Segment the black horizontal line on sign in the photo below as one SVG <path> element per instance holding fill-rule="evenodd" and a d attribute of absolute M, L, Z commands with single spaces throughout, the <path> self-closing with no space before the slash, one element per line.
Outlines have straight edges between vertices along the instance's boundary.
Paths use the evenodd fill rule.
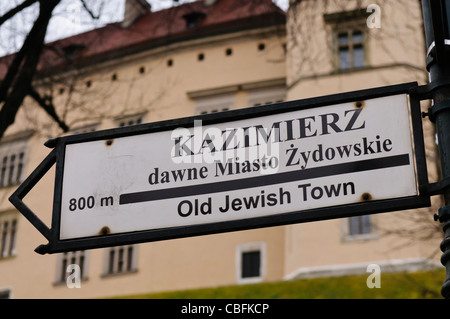
<path fill-rule="evenodd" d="M 259 176 L 257 177 L 246 178 L 196 185 L 164 189 L 123 194 L 120 197 L 120 205 L 176 198 L 217 193 L 279 184 L 317 178 L 381 169 L 395 167 L 410 165 L 409 154 L 403 154 L 394 156 L 351 162 L 320 167 Z"/>

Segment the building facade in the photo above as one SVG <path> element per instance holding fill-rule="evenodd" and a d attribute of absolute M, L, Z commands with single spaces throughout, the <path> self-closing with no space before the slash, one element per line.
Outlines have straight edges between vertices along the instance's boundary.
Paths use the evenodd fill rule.
<path fill-rule="evenodd" d="M 8 198 L 21 182 L 32 172 L 48 153 L 44 143 L 48 138 L 217 112 L 412 81 L 426 82 L 424 45 L 419 2 L 395 1 L 381 4 L 381 28 L 369 28 L 367 10 L 371 1 L 291 1 L 289 12 L 284 12 L 269 1 L 201 0 L 153 13 L 146 1 L 128 0 L 124 21 L 49 44 L 42 57 L 36 82 L 41 91 L 51 98 L 58 112 L 72 130 L 63 134 L 54 121 L 30 100 L 26 100 L 14 125 L 9 128 L 0 144 L 0 296 L 16 298 L 92 298 L 283 280 L 299 278 L 365 272 L 369 264 L 378 263 L 385 270 L 416 270 L 436 263 L 427 257 L 438 247 L 441 233 L 423 236 L 425 227 L 433 227 L 432 215 L 439 206 L 439 199 L 433 199 L 433 208 L 284 226 L 41 256 L 33 250 L 46 239 L 8 202 Z M 25 202 L 47 225 L 51 224 L 54 171 L 50 171 L 25 198 Z M 425 126 L 430 179 L 438 179 L 433 127 Z M 70 289 L 67 279 L 73 271 L 70 265 L 78 265 L 81 275 L 81 288 Z M 415 233 L 420 228 L 421 240 L 411 240 Z"/>
<path fill-rule="evenodd" d="M 288 100 L 311 97 L 415 81 L 425 85 L 429 80 L 424 63 L 426 52 L 423 33 L 421 5 L 419 1 L 401 1 L 293 1 L 288 14 L 287 33 L 288 52 L 287 57 L 287 76 Z M 433 240 L 438 240 L 439 236 L 433 237 L 426 229 L 433 229 L 431 216 L 441 205 L 440 198 L 433 198 L 432 208 L 367 216 L 323 222 L 319 232 L 314 224 L 288 226 L 287 232 L 292 234 L 292 253 L 286 255 L 286 269 L 289 278 L 301 276 L 311 276 L 315 269 L 320 274 L 338 272 L 343 268 L 364 265 L 368 259 L 385 266 L 388 270 L 390 263 L 398 269 L 413 266 L 416 262 L 425 263 L 424 255 L 433 250 Z M 437 158 L 434 127 L 429 121 L 423 121 L 428 167 L 428 174 L 431 181 L 439 180 L 439 169 L 436 164 Z M 312 241 L 332 252 L 340 250 L 339 254 L 327 254 L 320 250 L 314 251 L 314 257 L 308 254 L 308 258 L 302 258 L 302 251 L 312 252 L 305 246 Z M 422 104 L 424 112 L 430 104 Z M 345 263 L 341 258 L 346 255 Z"/>

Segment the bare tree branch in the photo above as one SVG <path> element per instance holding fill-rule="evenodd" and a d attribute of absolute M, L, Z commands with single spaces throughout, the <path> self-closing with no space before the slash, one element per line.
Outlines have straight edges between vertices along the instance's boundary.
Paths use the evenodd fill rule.
<path fill-rule="evenodd" d="M 18 13 L 22 11 L 24 9 L 30 6 L 38 1 L 39 0 L 25 0 L 23 3 L 10 10 L 0 17 L 0 26 L 5 22 L 10 19 Z"/>
<path fill-rule="evenodd" d="M 103 8 L 104 2 L 101 3 L 99 11 L 99 14 L 95 15 L 93 11 L 88 7 L 85 1 L 86 0 L 80 0 L 84 9 L 85 9 L 92 19 L 97 20 L 99 19 Z"/>
<path fill-rule="evenodd" d="M 42 50 L 47 29 L 50 20 L 54 9 L 61 0 L 40 0 L 40 10 L 39 15 L 24 43 L 18 58 L 14 60 L 14 70 L 9 69 L 6 77 L 8 82 L 2 81 L 0 89 L 4 103 L 0 111 L 0 139 L 6 130 L 14 121 L 17 113 L 25 97 L 29 94 L 33 78 L 36 72 L 37 67 Z"/>
<path fill-rule="evenodd" d="M 32 87 L 31 86 L 29 94 L 46 112 L 59 126 L 64 132 L 68 132 L 69 131 L 69 127 L 67 126 L 65 122 L 60 119 L 56 112 L 56 110 L 51 97 L 45 96 L 43 97 Z"/>

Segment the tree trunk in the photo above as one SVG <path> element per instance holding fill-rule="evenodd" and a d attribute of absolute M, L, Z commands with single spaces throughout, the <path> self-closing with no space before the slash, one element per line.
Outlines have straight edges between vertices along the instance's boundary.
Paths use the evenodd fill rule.
<path fill-rule="evenodd" d="M 44 43 L 48 25 L 55 7 L 59 4 L 60 0 L 41 0 L 39 15 L 27 37 L 21 49 L 16 55 L 5 77 L 0 86 L 0 103 L 3 103 L 0 113 L 0 138 L 3 137 L 4 133 L 8 127 L 14 123 L 16 115 L 24 99 L 31 92 L 33 78 L 35 74 Z"/>

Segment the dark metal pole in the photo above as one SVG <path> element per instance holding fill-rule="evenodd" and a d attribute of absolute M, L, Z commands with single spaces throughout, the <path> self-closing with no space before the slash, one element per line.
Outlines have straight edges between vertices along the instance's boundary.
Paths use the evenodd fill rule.
<path fill-rule="evenodd" d="M 450 177 L 450 41 L 444 41 L 450 38 L 449 24 L 450 18 L 450 0 L 422 0 L 422 5 L 426 40 L 428 51 L 427 62 L 427 66 L 430 76 L 430 83 L 435 84 L 435 88 L 432 92 L 433 104 L 430 115 L 430 119 L 435 123 L 438 139 L 440 156 L 442 180 L 448 180 Z M 441 290 L 442 296 L 450 300 L 450 189 L 447 187 L 443 189 L 443 194 L 445 206 L 439 209 L 439 213 L 436 217 L 440 222 L 444 224 L 444 231 L 445 235 L 440 247 L 443 253 L 441 260 L 442 264 L 446 267 L 446 278 Z"/>

